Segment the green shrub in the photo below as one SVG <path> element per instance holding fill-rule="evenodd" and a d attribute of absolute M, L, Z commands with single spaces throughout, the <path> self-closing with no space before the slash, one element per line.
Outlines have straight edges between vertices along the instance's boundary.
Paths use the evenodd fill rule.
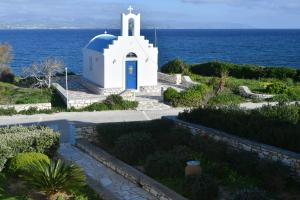
<path fill-rule="evenodd" d="M 6 109 L 0 108 L 0 116 L 9 116 L 17 114 L 17 111 L 13 108 Z"/>
<path fill-rule="evenodd" d="M 20 153 L 16 155 L 16 156 L 9 160 L 8 167 L 8 171 L 10 174 L 21 173 L 28 167 L 28 165 L 32 164 L 33 163 L 31 162 L 44 160 L 45 161 L 50 162 L 50 160 L 48 156 L 44 154 L 35 152 L 30 152 L 26 153 Z"/>
<path fill-rule="evenodd" d="M 59 133 L 54 132 L 52 129 L 45 127 L 33 126 L 29 127 L 17 126 L 12 126 L 14 127 L 0 128 L 0 153 L 1 157 L 0 170 L 2 170 L 5 164 L 8 159 L 13 157 L 19 153 L 28 152 L 36 152 L 45 153 L 49 155 L 53 155 L 56 151 L 59 144 Z"/>
<path fill-rule="evenodd" d="M 218 195 L 218 186 L 216 182 L 211 176 L 205 175 L 194 175 L 192 176 L 187 176 L 184 183 L 184 192 L 185 196 L 192 200 L 210 200 L 217 199 Z"/>
<path fill-rule="evenodd" d="M 162 150 L 169 150 L 173 148 L 174 148 L 174 146 L 182 145 L 184 146 L 189 144 L 191 138 L 191 134 L 189 130 L 188 129 L 180 128 L 173 128 L 175 127 L 172 128 L 163 130 L 159 132 L 151 132 L 152 137 L 155 141 L 157 145 L 157 149 L 158 148 Z"/>
<path fill-rule="evenodd" d="M 206 85 L 202 84 L 201 85 L 197 85 L 193 87 L 183 91 L 179 93 L 177 93 L 172 89 L 167 89 L 169 90 L 165 91 L 164 96 L 165 101 L 171 104 L 172 106 L 177 107 L 183 106 L 184 107 L 196 107 L 200 106 L 208 93 L 211 89 L 211 88 Z"/>
<path fill-rule="evenodd" d="M 123 100 L 123 98 L 121 96 L 117 95 L 109 95 L 104 102 L 105 104 L 110 105 L 122 104 Z"/>
<path fill-rule="evenodd" d="M 287 85 L 284 84 L 279 82 L 278 82 L 271 84 L 267 86 L 266 91 L 267 93 L 278 94 L 284 94 L 288 93 L 288 89 Z"/>
<path fill-rule="evenodd" d="M 300 105 L 290 105 L 288 106 L 267 106 L 261 109 L 255 110 L 244 110 L 232 107 L 217 109 L 210 107 L 194 109 L 179 114 L 179 118 L 186 121 L 207 126 L 228 132 L 229 133 L 250 139 L 256 141 L 283 148 L 300 153 L 300 135 L 299 133 L 300 125 L 299 121 Z"/>
<path fill-rule="evenodd" d="M 267 197 L 266 193 L 264 191 L 260 190 L 257 188 L 242 188 L 244 189 L 237 190 L 233 195 L 231 199 L 234 200 L 271 200 L 271 199 Z"/>
<path fill-rule="evenodd" d="M 123 110 L 134 109 L 138 106 L 138 102 L 133 101 L 129 101 L 123 100 L 123 98 L 121 96 L 117 95 L 110 95 L 101 103 L 94 103 L 82 109 L 79 110 L 82 111 L 95 111 L 114 110 Z"/>
<path fill-rule="evenodd" d="M 46 193 L 47 199 L 53 199 L 60 193 L 69 193 L 73 190 L 77 188 L 82 187 L 86 184 L 86 178 L 82 169 L 76 165 L 70 165 L 60 160 L 55 161 L 51 160 L 50 162 L 43 160 L 39 160 L 41 161 L 36 161 L 31 164 L 27 167 L 26 172 L 22 178 L 25 182 L 28 187 L 37 191 Z"/>
<path fill-rule="evenodd" d="M 169 87 L 171 88 L 168 88 L 165 92 L 164 90 L 163 97 L 165 102 L 170 103 L 174 100 L 174 99 L 179 98 L 180 94 L 179 96 L 179 92 L 173 88 Z"/>
<path fill-rule="evenodd" d="M 85 111 L 91 111 L 89 112 L 94 111 L 101 111 L 108 110 L 108 106 L 106 104 L 102 103 L 94 103 L 84 108 Z"/>
<path fill-rule="evenodd" d="M 118 157 L 127 162 L 131 164 L 136 164 L 145 159 L 150 153 L 154 151 L 154 145 L 150 134 L 146 133 L 132 133 L 130 134 L 121 136 L 116 140 L 114 151 Z"/>
<path fill-rule="evenodd" d="M 175 157 L 172 153 L 164 152 L 157 152 L 147 157 L 145 165 L 144 165 L 146 173 L 152 177 L 159 178 L 172 177 L 183 176 L 184 174 L 184 168 L 180 162 L 181 161 Z"/>
<path fill-rule="evenodd" d="M 184 74 L 188 74 L 189 68 L 189 66 L 181 60 L 179 59 L 175 59 L 171 61 L 170 61 L 161 67 L 161 72 L 165 73 L 174 74 L 179 74 L 183 73 Z"/>
<path fill-rule="evenodd" d="M 137 131 L 151 133 L 153 136 L 155 139 L 155 135 L 165 134 L 165 132 L 167 132 L 173 127 L 173 123 L 169 121 L 163 120 L 151 120 L 153 121 L 141 122 L 125 122 L 111 123 L 101 124 L 97 126 L 97 138 L 100 143 L 104 145 L 109 147 L 113 147 L 114 146 L 116 141 L 120 136 L 132 133 Z M 164 129 L 160 128 L 164 126 Z"/>
<path fill-rule="evenodd" d="M 262 184 L 261 182 L 262 187 L 269 191 L 276 192 L 283 191 L 287 185 L 290 171 L 289 171 L 288 167 L 284 166 L 282 163 L 278 162 L 274 162 L 266 160 L 261 160 L 256 167 L 257 169 L 257 176 L 262 180 Z M 276 174 L 275 176 L 273 175 Z"/>

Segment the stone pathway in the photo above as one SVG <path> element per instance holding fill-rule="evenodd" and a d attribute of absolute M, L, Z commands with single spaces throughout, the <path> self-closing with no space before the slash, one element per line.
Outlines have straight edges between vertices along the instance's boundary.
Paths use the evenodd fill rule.
<path fill-rule="evenodd" d="M 85 172 L 88 177 L 92 179 L 95 184 L 99 184 L 99 187 L 104 189 L 106 193 L 108 193 L 113 196 L 107 198 L 110 200 L 112 199 L 127 200 L 154 200 L 155 198 L 144 190 L 138 186 L 129 181 L 120 175 L 114 172 L 99 162 L 95 160 L 88 155 L 84 153 L 77 148 L 69 144 L 60 144 L 59 154 L 65 159 L 69 161 L 74 162 L 82 168 Z"/>

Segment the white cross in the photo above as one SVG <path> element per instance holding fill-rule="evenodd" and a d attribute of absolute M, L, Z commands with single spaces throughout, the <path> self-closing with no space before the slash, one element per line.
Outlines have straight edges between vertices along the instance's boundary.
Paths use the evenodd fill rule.
<path fill-rule="evenodd" d="M 132 6 L 129 6 L 128 10 L 130 14 L 131 12 L 132 14 L 133 9 Z"/>
<path fill-rule="evenodd" d="M 107 31 L 105 30 L 104 34 L 107 34 Z"/>

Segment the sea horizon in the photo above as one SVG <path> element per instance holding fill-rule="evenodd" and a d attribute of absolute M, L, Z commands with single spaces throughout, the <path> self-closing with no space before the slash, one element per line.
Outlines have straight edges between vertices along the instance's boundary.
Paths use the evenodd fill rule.
<path fill-rule="evenodd" d="M 240 64 L 253 64 L 263 66 L 290 67 L 300 69 L 300 29 L 163 29 L 157 28 L 157 45 L 159 49 L 159 66 L 175 58 L 179 58 L 190 64 L 207 62 L 216 60 Z M 93 37 L 106 31 L 111 34 L 120 35 L 120 29 L 108 29 L 93 28 L 89 29 L 4 29 L 0 30 L 0 42 L 8 42 L 13 46 L 14 59 L 12 63 L 12 68 L 15 73 L 19 75 L 22 67 L 30 66 L 33 63 L 49 57 L 57 57 L 63 59 L 67 67 L 72 71 L 81 75 L 82 69 L 82 49 Z M 152 43 L 154 43 L 154 29 L 141 29 L 142 35 Z"/>

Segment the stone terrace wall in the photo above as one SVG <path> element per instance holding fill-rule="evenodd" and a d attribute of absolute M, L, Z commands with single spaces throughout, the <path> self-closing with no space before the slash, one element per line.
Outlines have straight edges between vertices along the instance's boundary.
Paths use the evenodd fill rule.
<path fill-rule="evenodd" d="M 6 105 L 0 105 L 0 108 L 3 109 L 14 109 L 18 112 L 28 110 L 32 108 L 34 108 L 38 110 L 50 110 L 52 108 L 51 103 L 38 103 L 36 104 L 22 104 Z"/>
<path fill-rule="evenodd" d="M 77 147 L 87 153 L 92 157 L 103 164 L 132 182 L 139 185 L 146 191 L 153 195 L 156 198 L 160 200 L 187 200 L 187 199 L 154 180 L 136 169 L 117 159 L 113 156 L 85 140 L 86 139 L 78 139 L 76 145 Z"/>
<path fill-rule="evenodd" d="M 225 142 L 234 148 L 238 150 L 243 150 L 256 153 L 262 158 L 281 162 L 286 166 L 290 167 L 292 174 L 296 180 L 300 181 L 300 154 L 272 146 L 252 141 L 228 134 L 227 133 L 203 126 L 185 122 L 174 117 L 163 117 L 163 119 L 170 120 L 179 126 L 190 129 L 193 134 L 198 134 L 208 136 L 216 140 L 223 141 Z"/>
<path fill-rule="evenodd" d="M 177 85 L 181 84 L 181 74 L 173 74 L 171 75 L 159 72 L 158 73 L 158 81 L 163 82 L 174 84 L 178 84 Z"/>

